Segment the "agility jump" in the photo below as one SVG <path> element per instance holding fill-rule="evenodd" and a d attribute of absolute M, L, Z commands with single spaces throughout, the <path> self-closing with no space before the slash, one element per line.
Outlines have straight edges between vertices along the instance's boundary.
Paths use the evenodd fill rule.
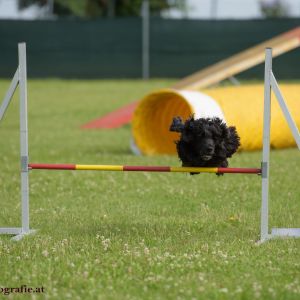
<path fill-rule="evenodd" d="M 262 195 L 260 241 L 263 242 L 274 237 L 300 237 L 300 228 L 274 228 L 269 234 L 269 227 L 268 223 L 269 213 L 268 209 L 269 195 L 269 172 L 270 150 L 270 123 L 271 87 L 275 94 L 284 115 L 300 150 L 300 134 L 291 116 L 279 89 L 274 75 L 272 71 L 272 49 L 266 48 L 265 75 L 264 114 L 263 143 L 263 152 L 261 168 L 207 168 L 185 167 L 155 166 L 131 166 L 109 165 L 90 165 L 68 164 L 61 164 L 29 163 L 28 154 L 27 93 L 26 43 L 19 43 L 18 48 L 19 64 L 8 90 L 0 107 L 0 122 L 8 107 L 14 93 L 18 85 L 20 90 L 20 117 L 21 181 L 21 227 L 0 228 L 0 234 L 16 235 L 12 239 L 17 240 L 21 240 L 24 236 L 34 232 L 29 225 L 29 171 L 41 169 L 46 170 L 83 170 L 106 171 L 132 171 L 155 172 L 190 172 L 211 173 L 254 174 L 261 175 L 262 181 Z"/>
<path fill-rule="evenodd" d="M 37 169 L 50 170 L 82 170 L 105 171 L 124 171 L 147 172 L 169 172 L 194 173 L 219 173 L 252 174 L 261 174 L 261 169 L 255 168 L 220 168 L 214 167 L 210 168 L 194 167 L 183 167 L 161 166 L 133 166 L 111 165 L 91 165 L 69 164 L 37 164 L 32 163 L 28 164 L 29 170 Z"/>

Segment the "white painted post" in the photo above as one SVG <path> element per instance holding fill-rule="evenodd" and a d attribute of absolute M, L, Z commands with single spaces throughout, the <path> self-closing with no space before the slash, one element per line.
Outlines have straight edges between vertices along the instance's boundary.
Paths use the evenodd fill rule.
<path fill-rule="evenodd" d="M 269 173 L 270 151 L 270 131 L 271 109 L 271 89 L 274 93 L 285 118 L 289 126 L 297 145 L 300 151 L 300 136 L 299 131 L 289 111 L 278 85 L 272 70 L 272 48 L 266 48 L 265 71 L 264 101 L 264 115 L 263 138 L 263 148 L 262 171 L 262 195 L 261 218 L 261 242 L 262 242 L 275 237 L 300 237 L 300 228 L 273 228 L 269 234 L 269 228 L 268 219 L 269 213 L 268 209 L 269 193 Z"/>
<path fill-rule="evenodd" d="M 272 57 L 272 48 L 266 48 L 265 53 L 265 65 L 264 88 L 264 107 L 263 130 L 263 144 L 262 167 L 262 192 L 261 215 L 261 240 L 262 242 L 268 239 L 269 235 L 268 228 L 268 210 L 269 188 L 269 172 L 270 150 L 270 132 L 271 110 L 271 83 Z"/>
<path fill-rule="evenodd" d="M 274 93 L 282 111 L 287 122 L 294 138 L 298 147 L 299 151 L 300 149 L 300 136 L 299 131 L 297 127 L 295 122 L 292 117 L 285 102 L 281 92 L 278 85 L 275 77 L 272 71 L 271 72 L 271 86 Z"/>
<path fill-rule="evenodd" d="M 26 55 L 26 43 L 18 43 L 18 67 L 15 73 L 8 90 L 0 107 L 0 122 L 3 117 L 12 99 L 14 93 L 19 83 L 20 105 L 20 145 L 21 167 L 21 227 L 0 227 L 0 234 L 5 234 L 16 235 L 11 239 L 16 240 L 20 240 L 24 235 L 36 232 L 29 229 L 29 180 L 28 157 L 28 145 L 27 102 L 27 78 Z"/>
<path fill-rule="evenodd" d="M 27 77 L 26 54 L 26 45 L 27 44 L 23 43 L 18 44 L 19 66 L 19 84 L 20 92 L 19 90 L 20 98 L 20 137 L 21 171 L 21 192 L 22 214 L 22 233 L 25 234 L 29 232 L 29 185 L 28 162 L 28 132 L 27 109 Z"/>
<path fill-rule="evenodd" d="M 12 80 L 8 90 L 0 107 L 0 121 L 1 121 L 10 103 L 14 93 L 18 85 L 19 81 L 19 69 L 17 69 Z"/>

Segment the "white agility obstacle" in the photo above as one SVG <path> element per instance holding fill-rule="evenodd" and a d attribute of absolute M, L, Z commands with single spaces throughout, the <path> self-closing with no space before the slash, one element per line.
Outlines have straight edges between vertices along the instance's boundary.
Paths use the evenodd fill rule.
<path fill-rule="evenodd" d="M 112 166 L 102 165 L 38 164 L 30 164 L 28 157 L 27 93 L 26 47 L 26 43 L 18 43 L 18 50 L 19 61 L 17 69 L 2 103 L 0 107 L 0 121 L 1 121 L 8 107 L 14 93 L 18 85 L 20 90 L 20 131 L 21 193 L 21 227 L 14 227 L 0 228 L 0 234 L 14 235 L 13 240 L 19 240 L 26 235 L 36 231 L 30 229 L 29 222 L 29 171 L 33 169 L 72 170 L 89 170 L 112 171 L 135 171 L 158 172 L 186 172 L 233 173 L 258 174 L 262 176 L 261 213 L 260 243 L 276 237 L 300 237 L 300 228 L 274 228 L 269 231 L 269 226 L 268 222 L 269 216 L 269 180 L 270 158 L 270 135 L 271 113 L 271 88 L 275 94 L 284 116 L 289 126 L 297 145 L 300 151 L 300 135 L 297 127 L 287 107 L 279 88 L 272 70 L 272 49 L 268 47 L 265 51 L 265 64 L 264 97 L 263 140 L 262 160 L 260 169 L 248 168 L 190 168 L 175 167 L 155 166 Z"/>
<path fill-rule="evenodd" d="M 29 229 L 29 186 L 28 153 L 28 137 L 27 94 L 27 76 L 26 53 L 26 43 L 18 43 L 18 66 L 8 90 L 0 107 L 0 121 L 1 121 L 17 87 L 19 84 L 20 124 L 20 133 L 21 177 L 21 224 L 21 228 L 0 228 L 0 234 L 11 234 L 16 236 L 12 239 L 18 240 L 20 239 L 25 235 L 35 231 Z"/>
<path fill-rule="evenodd" d="M 263 130 L 263 142 L 262 169 L 262 192 L 261 215 L 261 242 L 262 242 L 275 237 L 300 237 L 300 228 L 273 228 L 269 234 L 269 226 L 268 222 L 269 216 L 269 180 L 270 158 L 270 138 L 271 116 L 271 91 L 272 89 L 295 140 L 299 150 L 300 150 L 300 135 L 297 127 L 288 109 L 280 90 L 272 70 L 272 48 L 266 48 L 265 53 L 265 63 L 264 86 L 264 107 Z"/>

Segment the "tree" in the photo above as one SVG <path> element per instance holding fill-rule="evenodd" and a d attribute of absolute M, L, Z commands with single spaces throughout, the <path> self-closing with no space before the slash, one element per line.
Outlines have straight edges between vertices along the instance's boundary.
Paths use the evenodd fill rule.
<path fill-rule="evenodd" d="M 262 13 L 264 17 L 269 18 L 275 18 L 284 17 L 288 16 L 288 12 L 287 7 L 281 0 L 261 0 L 260 4 Z"/>
<path fill-rule="evenodd" d="M 110 16 L 114 15 L 117 16 L 140 16 L 141 12 L 141 6 L 143 0 L 75 0 L 50 0 L 53 1 L 53 14 L 60 16 L 73 16 L 83 18 L 92 18 Z M 149 0 L 151 14 L 159 14 L 159 12 L 165 9 L 172 7 L 181 7 L 185 0 Z M 35 4 L 42 6 L 49 4 L 49 0 L 19 0 L 19 6 L 21 9 L 29 6 Z"/>

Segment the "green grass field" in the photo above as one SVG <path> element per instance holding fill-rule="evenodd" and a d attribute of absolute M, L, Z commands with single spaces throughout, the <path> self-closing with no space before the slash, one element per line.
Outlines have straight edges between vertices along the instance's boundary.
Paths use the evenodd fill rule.
<path fill-rule="evenodd" d="M 8 236 L 0 236 L 0 288 L 25 286 L 32 287 L 44 287 L 45 294 L 22 294 L 0 295 L 1 299 L 29 298 L 36 299 L 255 299 L 300 299 L 300 239 L 273 240 L 259 246 L 255 243 L 259 239 L 261 183 L 259 176 L 230 174 L 218 177 L 213 174 L 190 175 L 166 173 L 135 173 L 43 171 L 33 171 L 30 176 L 31 218 L 31 227 L 38 230 L 37 234 L 27 237 L 19 242 L 12 242 Z M 50 163 L 180 165 L 177 157 L 165 156 L 142 157 L 132 155 L 129 146 L 131 134 L 129 126 L 114 130 L 80 130 L 81 125 L 136 99 L 155 89 L 168 86 L 173 82 L 168 80 L 134 81 L 90 81 L 30 80 L 28 84 L 29 140 L 30 161 Z M 18 226 L 20 222 L 19 153 L 19 132 L 18 99 L 17 94 L 0 126 L 0 227 Z M 299 227 L 300 201 L 300 157 L 297 149 L 271 151 L 270 225 L 274 227 Z M 229 162 L 232 167 L 260 167 L 261 152 L 237 153 Z M 0 99 L 4 96 L 9 80 L 0 80 Z"/>

